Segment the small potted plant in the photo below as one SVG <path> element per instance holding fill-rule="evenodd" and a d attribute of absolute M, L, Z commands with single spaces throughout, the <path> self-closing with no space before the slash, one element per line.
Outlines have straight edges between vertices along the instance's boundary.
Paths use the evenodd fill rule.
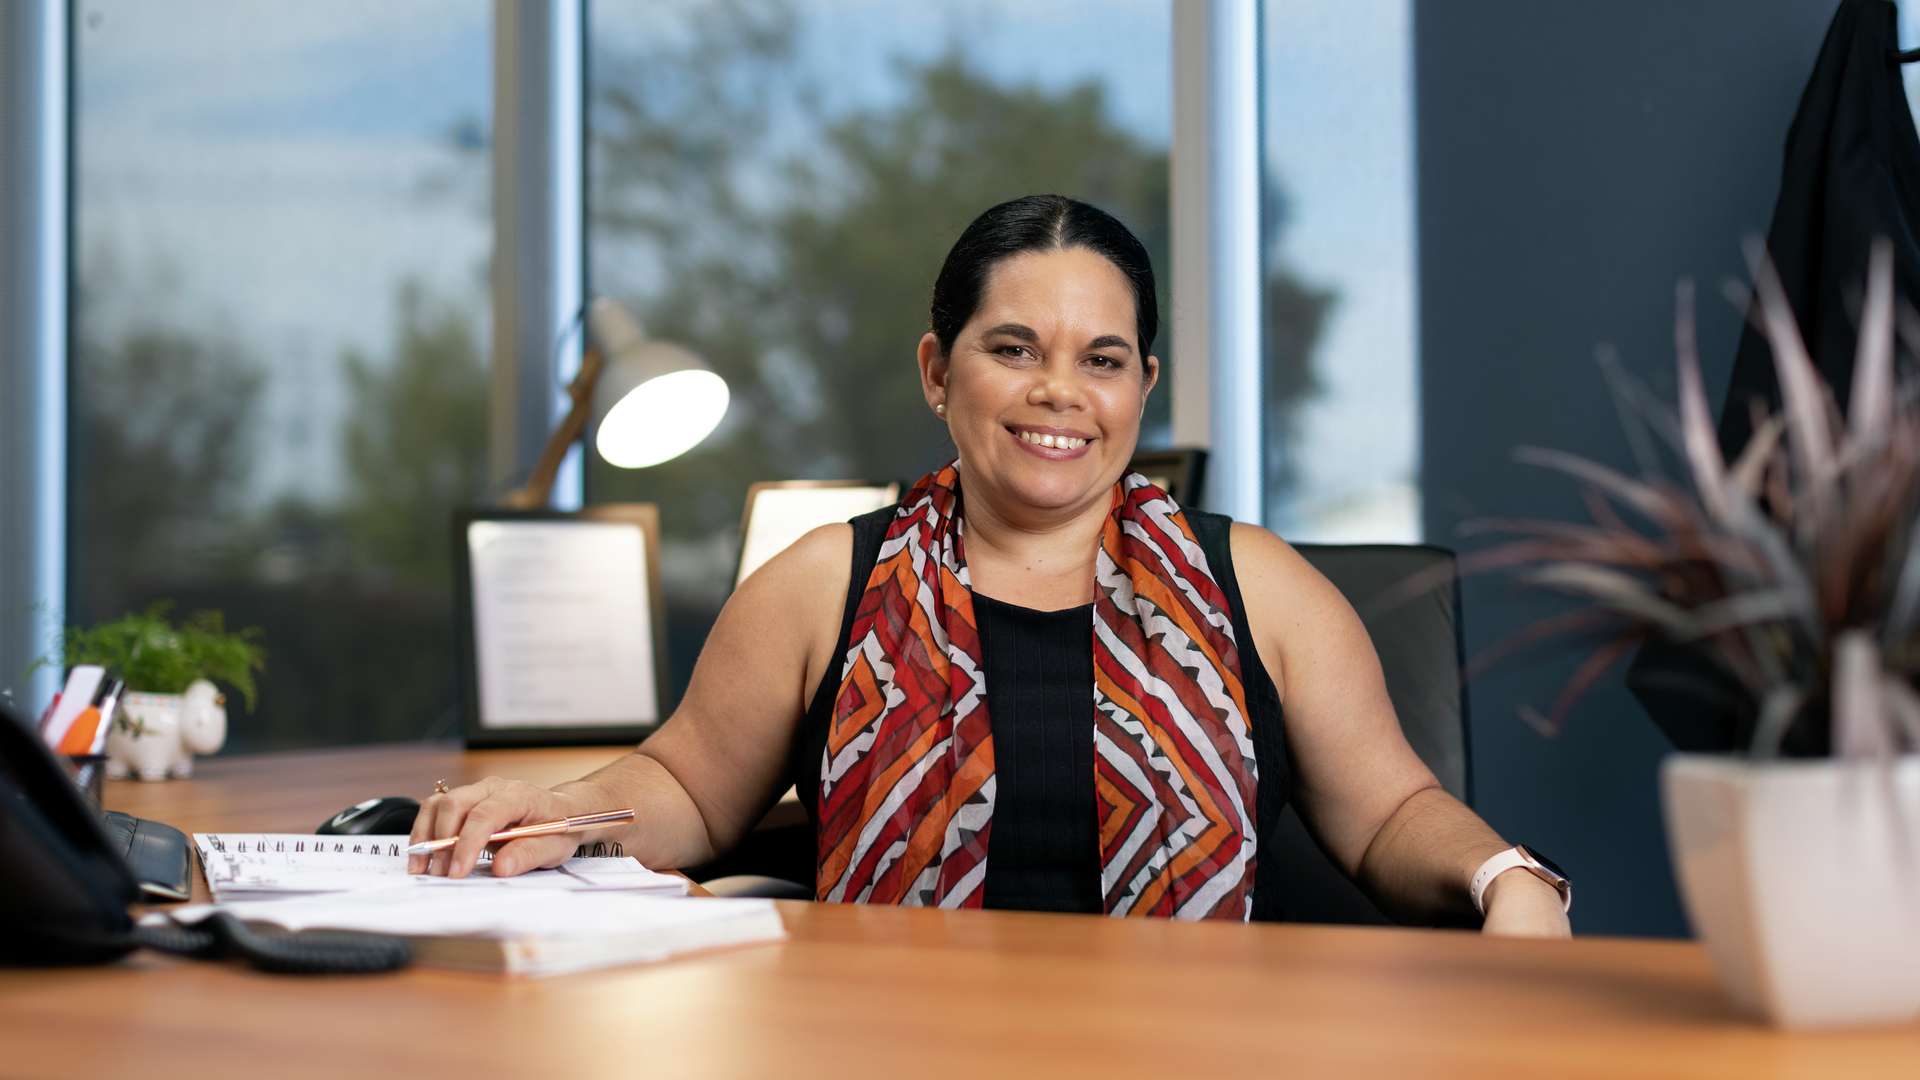
<path fill-rule="evenodd" d="M 240 692 L 250 712 L 256 699 L 255 675 L 265 667 L 258 628 L 228 632 L 220 612 L 202 611 L 175 625 L 168 617 L 168 605 L 157 605 L 90 628 L 68 628 L 58 639 L 56 655 L 41 659 L 40 664 L 98 664 L 119 674 L 127 686 L 107 738 L 108 776 L 159 780 L 191 776 L 193 754 L 214 754 L 224 743 L 226 731 L 226 699 L 215 681 Z"/>
<path fill-rule="evenodd" d="M 1920 378 L 1900 382 L 1894 373 L 1895 305 L 1890 249 L 1882 242 L 1871 260 L 1846 419 L 1806 353 L 1788 302 L 1761 248 L 1750 249 L 1760 315 L 1783 393 L 1779 415 L 1760 417 L 1750 442 L 1731 462 L 1721 455 L 1694 350 L 1690 293 L 1682 286 L 1678 331 L 1679 412 L 1646 405 L 1641 420 L 1667 443 L 1671 470 L 1647 461 L 1636 476 L 1555 450 L 1522 450 L 1522 459 L 1567 473 L 1587 489 L 1592 522 L 1498 522 L 1510 540 L 1462 561 L 1466 566 L 1516 568 L 1523 581 L 1580 599 L 1586 606 L 1525 632 L 1532 639 L 1576 629 L 1600 642 L 1554 704 L 1551 725 L 1616 661 L 1651 640 L 1681 647 L 1736 689 L 1754 737 L 1739 756 L 1675 754 L 1663 766 L 1662 783 L 1672 858 L 1691 921 L 1736 1003 L 1782 1027 L 1908 1021 L 1920 1016 L 1920 630 Z"/>

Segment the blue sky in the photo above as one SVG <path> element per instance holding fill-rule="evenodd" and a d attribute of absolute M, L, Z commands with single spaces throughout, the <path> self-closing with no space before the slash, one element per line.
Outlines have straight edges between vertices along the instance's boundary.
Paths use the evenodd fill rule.
<path fill-rule="evenodd" d="M 322 4 L 269 0 L 83 0 L 74 30 L 80 39 L 81 107 L 103 113 L 139 113 L 147 122 L 212 139 L 266 135 L 294 139 L 316 136 L 408 137 L 443 130 L 456 117 L 490 114 L 490 5 L 481 0 L 329 0 Z"/>

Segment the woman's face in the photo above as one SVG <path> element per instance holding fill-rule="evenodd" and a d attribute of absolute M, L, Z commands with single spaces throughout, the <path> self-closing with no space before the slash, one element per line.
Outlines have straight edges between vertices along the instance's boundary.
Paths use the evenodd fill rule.
<path fill-rule="evenodd" d="M 1018 254 L 1002 261 L 991 271 L 978 309 L 956 338 L 950 356 L 942 356 L 936 337 L 925 335 L 918 351 L 928 405 L 943 404 L 969 492 L 992 497 L 1008 513 L 1075 511 L 1106 494 L 1124 471 L 1134 451 L 1146 398 L 1158 376 L 1158 358 L 1138 354 L 1135 302 L 1127 277 L 1104 257 L 1080 247 Z"/>

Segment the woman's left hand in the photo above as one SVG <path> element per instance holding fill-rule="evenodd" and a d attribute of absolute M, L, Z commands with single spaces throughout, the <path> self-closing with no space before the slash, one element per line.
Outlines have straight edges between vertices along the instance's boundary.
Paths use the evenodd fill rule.
<path fill-rule="evenodd" d="M 1482 929 L 1483 934 L 1499 936 L 1568 939 L 1571 935 L 1570 922 L 1558 892 L 1545 882 L 1523 870 L 1511 870 L 1500 875 L 1488 885 L 1484 898 L 1486 911 Z"/>

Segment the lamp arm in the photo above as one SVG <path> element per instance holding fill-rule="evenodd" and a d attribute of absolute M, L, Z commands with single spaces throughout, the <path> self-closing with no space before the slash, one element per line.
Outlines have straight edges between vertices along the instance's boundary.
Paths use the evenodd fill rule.
<path fill-rule="evenodd" d="M 507 493 L 501 500 L 503 506 L 519 509 L 537 509 L 549 505 L 557 472 L 569 449 L 582 435 L 591 412 L 594 390 L 605 365 L 598 350 L 590 346 L 583 350 L 581 367 L 566 391 L 572 403 L 567 414 L 549 438 L 525 485 Z"/>

